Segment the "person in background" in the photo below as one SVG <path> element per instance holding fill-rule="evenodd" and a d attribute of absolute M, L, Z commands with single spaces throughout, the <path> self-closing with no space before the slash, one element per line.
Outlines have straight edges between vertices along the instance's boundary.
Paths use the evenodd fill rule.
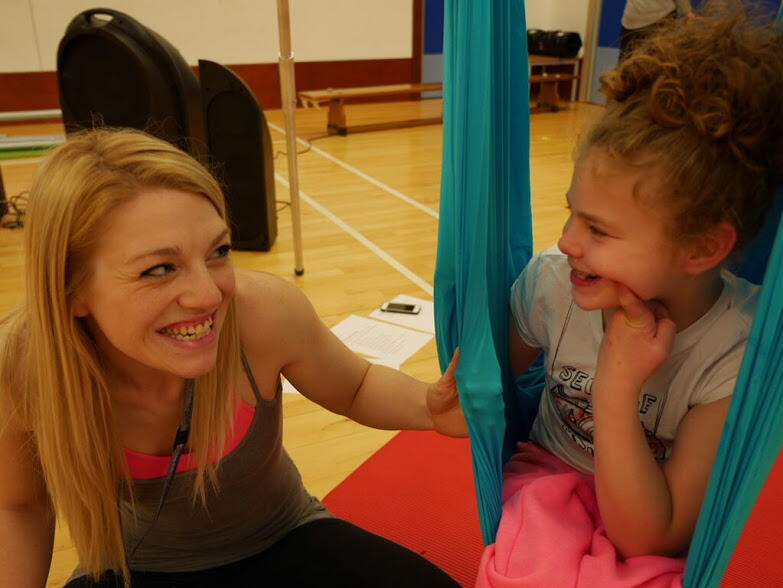
<path fill-rule="evenodd" d="M 621 29 L 619 61 L 622 62 L 639 42 L 651 34 L 661 25 L 676 18 L 678 13 L 691 24 L 695 18 L 690 0 L 627 0 L 623 12 L 621 23 Z"/>

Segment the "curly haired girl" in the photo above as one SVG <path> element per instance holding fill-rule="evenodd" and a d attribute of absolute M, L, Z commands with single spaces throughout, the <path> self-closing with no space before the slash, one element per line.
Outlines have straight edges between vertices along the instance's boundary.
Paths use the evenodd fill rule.
<path fill-rule="evenodd" d="M 605 113 L 587 133 L 577 151 L 575 170 L 567 198 L 570 213 L 558 245 L 534 257 L 512 286 L 510 346 L 514 375 L 519 375 L 543 352 L 547 380 L 530 438 L 505 467 L 503 513 L 496 542 L 485 550 L 478 585 L 549 586 L 670 586 L 680 581 L 686 552 L 698 518 L 758 298 L 758 287 L 728 272 L 725 262 L 753 238 L 770 207 L 780 170 L 783 132 L 783 37 L 775 27 L 754 24 L 738 4 L 731 10 L 714 10 L 690 23 L 674 22 L 641 45 L 615 69 L 602 75 L 603 90 L 609 99 Z"/>

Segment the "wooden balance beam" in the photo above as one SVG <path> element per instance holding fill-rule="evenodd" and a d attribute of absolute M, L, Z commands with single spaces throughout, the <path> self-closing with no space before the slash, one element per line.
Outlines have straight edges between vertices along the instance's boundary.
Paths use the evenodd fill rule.
<path fill-rule="evenodd" d="M 350 131 L 351 133 L 430 124 L 437 124 L 443 122 L 441 117 L 426 118 L 361 125 L 347 126 L 344 108 L 344 99 L 419 94 L 423 92 L 442 91 L 442 83 L 432 83 L 428 84 L 403 84 L 379 86 L 303 91 L 297 93 L 304 107 L 314 106 L 318 108 L 320 104 L 329 103 L 329 108 L 327 122 L 327 132 L 331 135 L 336 134 L 345 135 Z"/>
<path fill-rule="evenodd" d="M 542 106 L 549 107 L 552 112 L 556 112 L 560 110 L 561 99 L 559 95 L 558 88 L 559 83 L 565 81 L 571 81 L 572 83 L 580 77 L 575 74 L 551 74 L 543 73 L 539 74 L 530 75 L 529 80 L 530 84 L 540 83 L 541 87 L 535 99 L 538 106 Z"/>

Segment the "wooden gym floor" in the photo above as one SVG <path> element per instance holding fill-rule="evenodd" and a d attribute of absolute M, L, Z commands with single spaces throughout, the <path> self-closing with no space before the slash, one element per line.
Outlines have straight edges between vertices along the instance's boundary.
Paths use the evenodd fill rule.
<path fill-rule="evenodd" d="M 295 277 L 290 210 L 283 204 L 289 200 L 282 111 L 267 111 L 275 153 L 276 195 L 278 202 L 278 237 L 270 252 L 234 251 L 232 255 L 237 266 L 270 272 L 296 283 L 309 297 L 324 322 L 331 327 L 352 313 L 366 316 L 383 302 L 403 293 L 431 300 L 436 254 L 443 126 L 435 125 L 326 137 L 326 110 L 300 109 L 297 113 L 297 136 L 313 144 L 299 144 L 299 169 L 303 242 L 304 276 Z M 370 429 L 328 412 L 299 395 L 284 396 L 284 443 L 300 469 L 308 491 L 321 498 L 396 433 Z M 531 175 L 534 222 L 534 243 L 537 251 L 555 243 L 567 215 L 564 205 L 573 165 L 572 152 L 579 133 L 603 108 L 578 102 L 557 113 L 538 112 L 531 115 Z M 0 229 L 0 314 L 23 299 L 21 230 Z M 439 115 L 442 102 L 434 100 L 346 106 L 346 113 L 351 125 Z M 58 525 L 48 586 L 62 586 L 77 562 L 66 528 Z M 40 158 L 0 160 L 7 198 L 27 190 Z M 403 371 L 424 380 L 434 381 L 439 375 L 434 339 L 402 366 Z M 63 132 L 60 123 L 0 126 L 0 134 L 23 135 Z"/>

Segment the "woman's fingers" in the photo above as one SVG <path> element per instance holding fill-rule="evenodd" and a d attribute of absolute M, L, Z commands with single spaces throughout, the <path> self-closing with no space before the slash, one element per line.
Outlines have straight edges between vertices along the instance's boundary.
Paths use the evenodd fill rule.
<path fill-rule="evenodd" d="M 455 350 L 451 360 L 444 375 L 448 375 L 453 376 L 459 361 L 460 350 L 458 346 Z"/>

